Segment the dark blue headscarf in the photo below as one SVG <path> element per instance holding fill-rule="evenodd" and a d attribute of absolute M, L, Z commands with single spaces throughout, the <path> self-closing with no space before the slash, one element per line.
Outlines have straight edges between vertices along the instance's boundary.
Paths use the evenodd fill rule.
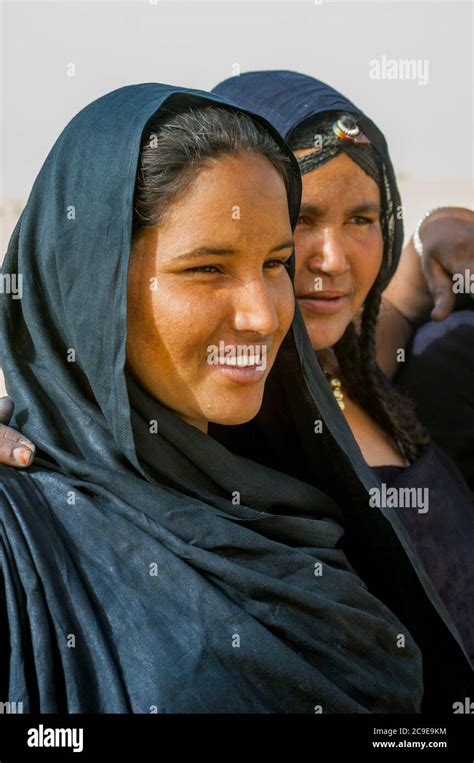
<path fill-rule="evenodd" d="M 23 274 L 23 299 L 3 298 L 0 323 L 1 361 L 9 393 L 16 403 L 14 424 L 38 445 L 38 457 L 29 471 L 0 467 L 0 644 L 0 701 L 22 702 L 24 712 L 315 712 L 418 711 L 422 693 L 421 654 L 410 631 L 418 612 L 432 621 L 448 652 L 457 652 L 454 629 L 393 510 L 369 509 L 366 488 L 378 484 L 364 462 L 319 369 L 298 310 L 267 381 L 262 411 L 243 428 L 215 427 L 212 436 L 205 435 L 125 379 L 127 273 L 131 246 L 133 195 L 141 137 L 148 119 L 174 98 L 196 106 L 212 103 L 237 109 L 222 97 L 154 83 L 120 88 L 89 105 L 68 124 L 46 159 L 10 243 L 2 272 Z M 386 603 L 366 587 L 343 551 L 344 525 L 365 529 L 364 563 L 383 571 L 388 547 L 398 558 Z M 293 226 L 298 212 L 300 180 L 295 159 L 288 201 Z M 397 596 L 407 583 L 416 601 L 405 610 Z M 257 117 L 283 149 L 291 157 L 279 133 Z M 380 527 L 371 546 L 368 517 Z M 158 434 L 150 434 L 149 420 L 158 421 Z M 323 421 L 323 433 L 315 434 L 314 420 Z"/>
<path fill-rule="evenodd" d="M 213 92 L 230 99 L 242 107 L 249 109 L 264 117 L 287 139 L 295 128 L 313 117 L 320 117 L 329 112 L 342 112 L 354 115 L 360 128 L 370 141 L 373 149 L 379 160 L 381 172 L 380 190 L 382 206 L 382 229 L 384 237 L 384 254 L 380 277 L 382 289 L 389 282 L 397 267 L 403 244 L 402 206 L 394 172 L 385 138 L 375 123 L 347 98 L 329 85 L 313 77 L 296 72 L 281 70 L 248 72 L 225 80 L 213 88 Z"/>

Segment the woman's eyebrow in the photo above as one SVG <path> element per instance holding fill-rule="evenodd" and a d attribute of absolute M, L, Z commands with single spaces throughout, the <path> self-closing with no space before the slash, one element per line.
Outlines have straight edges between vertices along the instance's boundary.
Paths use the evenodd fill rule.
<path fill-rule="evenodd" d="M 300 216 L 302 213 L 318 216 L 322 215 L 323 211 L 321 207 L 314 204 L 308 203 L 301 203 L 299 211 Z"/>
<path fill-rule="evenodd" d="M 282 242 L 271 249 L 269 253 L 271 253 L 289 248 L 293 249 L 294 247 L 294 240 L 290 239 L 283 242 Z"/>
<path fill-rule="evenodd" d="M 380 204 L 372 202 L 363 202 L 348 210 L 349 213 L 355 215 L 365 213 L 372 213 L 381 214 L 381 208 Z"/>
<path fill-rule="evenodd" d="M 372 202 L 362 202 L 346 211 L 353 215 L 372 212 L 380 215 L 381 209 L 380 204 Z M 323 207 L 310 203 L 302 203 L 300 207 L 299 214 L 309 214 L 316 217 L 323 216 L 324 212 Z"/>
<path fill-rule="evenodd" d="M 173 259 L 174 262 L 196 259 L 204 255 L 228 255 L 237 254 L 239 250 L 229 246 L 229 247 L 202 246 L 194 249 L 189 252 L 179 255 Z M 271 253 L 286 249 L 294 249 L 294 241 L 290 238 L 289 240 L 282 242 L 271 249 L 269 253 Z"/>

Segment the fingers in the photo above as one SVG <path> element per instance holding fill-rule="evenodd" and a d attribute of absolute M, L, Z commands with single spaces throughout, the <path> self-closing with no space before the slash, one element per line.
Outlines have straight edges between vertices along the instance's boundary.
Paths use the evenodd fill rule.
<path fill-rule="evenodd" d="M 13 413 L 14 407 L 14 403 L 9 397 L 5 396 L 0 398 L 0 423 L 8 424 L 10 420 Z"/>
<path fill-rule="evenodd" d="M 455 295 L 452 286 L 452 279 L 449 273 L 447 273 L 437 260 L 432 260 L 425 273 L 426 280 L 434 301 L 434 306 L 431 312 L 431 319 L 438 321 L 443 320 L 453 311 L 455 304 Z"/>
<path fill-rule="evenodd" d="M 0 463 L 19 468 L 30 466 L 34 459 L 35 445 L 20 433 L 6 425 L 0 424 Z"/>

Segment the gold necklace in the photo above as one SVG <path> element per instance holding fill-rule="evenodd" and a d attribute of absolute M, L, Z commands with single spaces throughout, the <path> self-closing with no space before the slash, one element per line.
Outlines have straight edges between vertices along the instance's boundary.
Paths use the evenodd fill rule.
<path fill-rule="evenodd" d="M 329 372 L 325 371 L 324 372 L 330 384 L 335 398 L 341 410 L 345 409 L 344 395 L 341 388 L 341 382 L 339 378 L 332 376 Z"/>

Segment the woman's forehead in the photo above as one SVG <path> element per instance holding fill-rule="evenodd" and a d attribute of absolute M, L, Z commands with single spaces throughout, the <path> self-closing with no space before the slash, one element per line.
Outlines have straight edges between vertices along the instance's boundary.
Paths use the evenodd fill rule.
<path fill-rule="evenodd" d="M 329 198 L 343 191 L 345 195 L 353 195 L 362 192 L 372 198 L 380 199 L 380 192 L 377 184 L 348 154 L 342 153 L 307 172 L 302 175 L 303 199 L 309 194 L 316 195 Z"/>

